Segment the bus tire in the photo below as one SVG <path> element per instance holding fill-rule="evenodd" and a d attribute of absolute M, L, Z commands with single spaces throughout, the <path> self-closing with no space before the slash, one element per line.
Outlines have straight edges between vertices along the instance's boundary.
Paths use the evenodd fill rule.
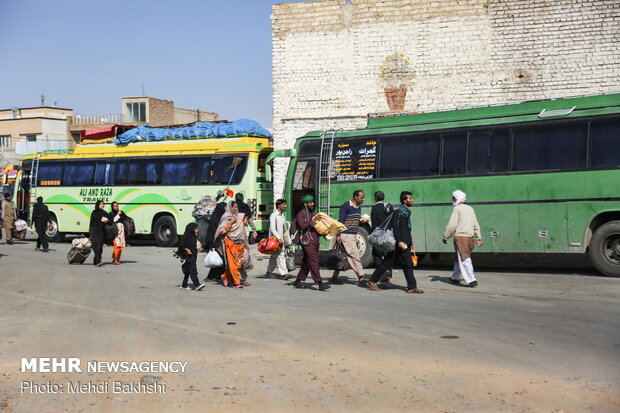
<path fill-rule="evenodd" d="M 357 239 L 360 256 L 360 260 L 363 268 L 368 268 L 372 266 L 374 262 L 372 254 L 372 247 L 368 240 L 369 232 L 363 227 L 359 227 L 358 230 Z"/>
<path fill-rule="evenodd" d="M 159 247 L 171 247 L 175 245 L 178 241 L 178 237 L 176 229 L 176 224 L 174 219 L 170 216 L 166 215 L 167 216 L 162 216 L 157 219 L 154 225 L 154 238 Z"/>
<path fill-rule="evenodd" d="M 56 216 L 54 214 L 50 214 L 50 217 L 48 223 L 48 228 L 46 229 L 45 236 L 49 242 L 59 242 L 63 240 L 65 235 L 64 233 L 60 232 Z M 49 228 L 50 224 L 52 227 L 51 231 Z"/>
<path fill-rule="evenodd" d="M 592 262 L 597 269 L 604 275 L 614 277 L 620 277 L 620 220 L 608 222 L 600 226 L 594 233 L 589 248 L 589 255 Z"/>

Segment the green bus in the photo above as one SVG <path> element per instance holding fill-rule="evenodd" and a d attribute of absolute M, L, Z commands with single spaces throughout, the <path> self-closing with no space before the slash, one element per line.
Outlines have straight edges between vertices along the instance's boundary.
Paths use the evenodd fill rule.
<path fill-rule="evenodd" d="M 367 204 L 362 206 L 362 213 L 370 213 L 374 191 L 383 191 L 388 202 L 398 204 L 401 190 L 412 191 L 415 200 L 412 229 L 416 251 L 426 253 L 452 252 L 452 246 L 442 244 L 442 234 L 451 212 L 451 193 L 458 188 L 467 193 L 468 203 L 475 208 L 485 244 L 478 252 L 501 253 L 588 253 L 592 263 L 602 274 L 620 277 L 620 93 L 592 96 L 535 101 L 430 113 L 410 114 L 369 115 L 366 129 L 310 132 L 297 140 L 293 149 L 276 151 L 269 157 L 291 157 L 283 196 L 290 200 L 290 214 L 294 213 L 302 195 L 309 193 L 315 195 L 318 210 L 337 217 L 339 208 L 357 188 L 365 191 Z M 361 228 L 358 238 L 363 264 L 367 266 L 372 262 L 371 249 L 367 242 L 369 227 Z"/>
<path fill-rule="evenodd" d="M 27 155 L 22 161 L 15 187 L 18 216 L 27 220 L 31 207 L 39 195 L 50 209 L 52 229 L 47 234 L 52 241 L 58 241 L 66 234 L 80 234 L 89 232 L 89 218 L 96 200 L 101 199 L 108 203 L 118 201 L 122 210 L 134 219 L 137 235 L 153 235 L 158 245 L 166 247 L 174 245 L 186 224 L 194 221 L 192 214 L 195 204 L 207 195 L 215 199 L 219 193 L 225 194 L 221 200 L 241 192 L 252 210 L 258 232 L 268 231 L 270 215 L 273 209 L 273 192 L 265 162 L 273 148 L 268 137 L 245 137 L 172 140 L 134 143 L 121 147 L 110 144 L 97 144 L 79 145 L 75 150 L 64 153 L 48 153 Z"/>

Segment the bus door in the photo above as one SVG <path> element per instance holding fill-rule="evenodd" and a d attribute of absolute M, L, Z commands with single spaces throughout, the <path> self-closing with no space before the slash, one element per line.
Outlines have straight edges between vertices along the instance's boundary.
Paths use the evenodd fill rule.
<path fill-rule="evenodd" d="M 14 190 L 17 213 L 16 214 L 18 219 L 22 219 L 30 223 L 29 216 L 31 201 L 30 171 L 26 170 L 21 170 L 14 183 Z"/>
<path fill-rule="evenodd" d="M 295 166 L 293 179 L 291 187 L 291 199 L 289 205 L 290 210 L 293 212 L 292 216 L 296 216 L 297 212 L 302 208 L 301 202 L 301 198 L 305 195 L 309 194 L 314 196 L 316 203 L 317 197 L 317 190 L 316 185 L 318 172 L 316 167 L 318 162 L 317 158 L 298 158 Z"/>

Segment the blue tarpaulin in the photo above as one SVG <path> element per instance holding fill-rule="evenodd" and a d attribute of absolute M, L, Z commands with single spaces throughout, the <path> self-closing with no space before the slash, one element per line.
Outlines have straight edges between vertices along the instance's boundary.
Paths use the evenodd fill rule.
<path fill-rule="evenodd" d="M 167 127 L 153 128 L 148 125 L 140 126 L 129 130 L 114 139 L 114 144 L 124 146 L 134 142 L 143 141 L 162 141 L 168 139 L 188 139 L 218 137 L 251 136 L 259 136 L 271 138 L 272 136 L 270 132 L 262 127 L 258 122 L 247 119 L 240 119 L 235 121 L 223 123 L 201 122 L 197 122 L 190 126 L 180 127 Z"/>

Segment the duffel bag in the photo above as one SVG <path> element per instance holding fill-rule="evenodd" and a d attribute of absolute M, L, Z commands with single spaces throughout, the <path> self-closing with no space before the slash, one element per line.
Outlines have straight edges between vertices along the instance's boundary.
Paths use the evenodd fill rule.
<path fill-rule="evenodd" d="M 337 243 L 333 249 L 329 251 L 329 254 L 326 263 L 327 268 L 331 270 L 344 271 L 348 270 L 350 267 L 347 257 L 348 255 L 342 243 Z"/>
<path fill-rule="evenodd" d="M 375 248 L 383 253 L 387 253 L 395 250 L 396 245 L 396 241 L 391 226 L 389 225 L 393 214 L 390 214 L 383 223 L 376 228 L 368 237 L 368 242 Z"/>
<path fill-rule="evenodd" d="M 279 252 L 281 247 L 280 243 L 277 237 L 273 236 L 269 236 L 271 237 L 261 239 L 257 246 L 258 251 L 264 254 L 273 254 Z"/>

